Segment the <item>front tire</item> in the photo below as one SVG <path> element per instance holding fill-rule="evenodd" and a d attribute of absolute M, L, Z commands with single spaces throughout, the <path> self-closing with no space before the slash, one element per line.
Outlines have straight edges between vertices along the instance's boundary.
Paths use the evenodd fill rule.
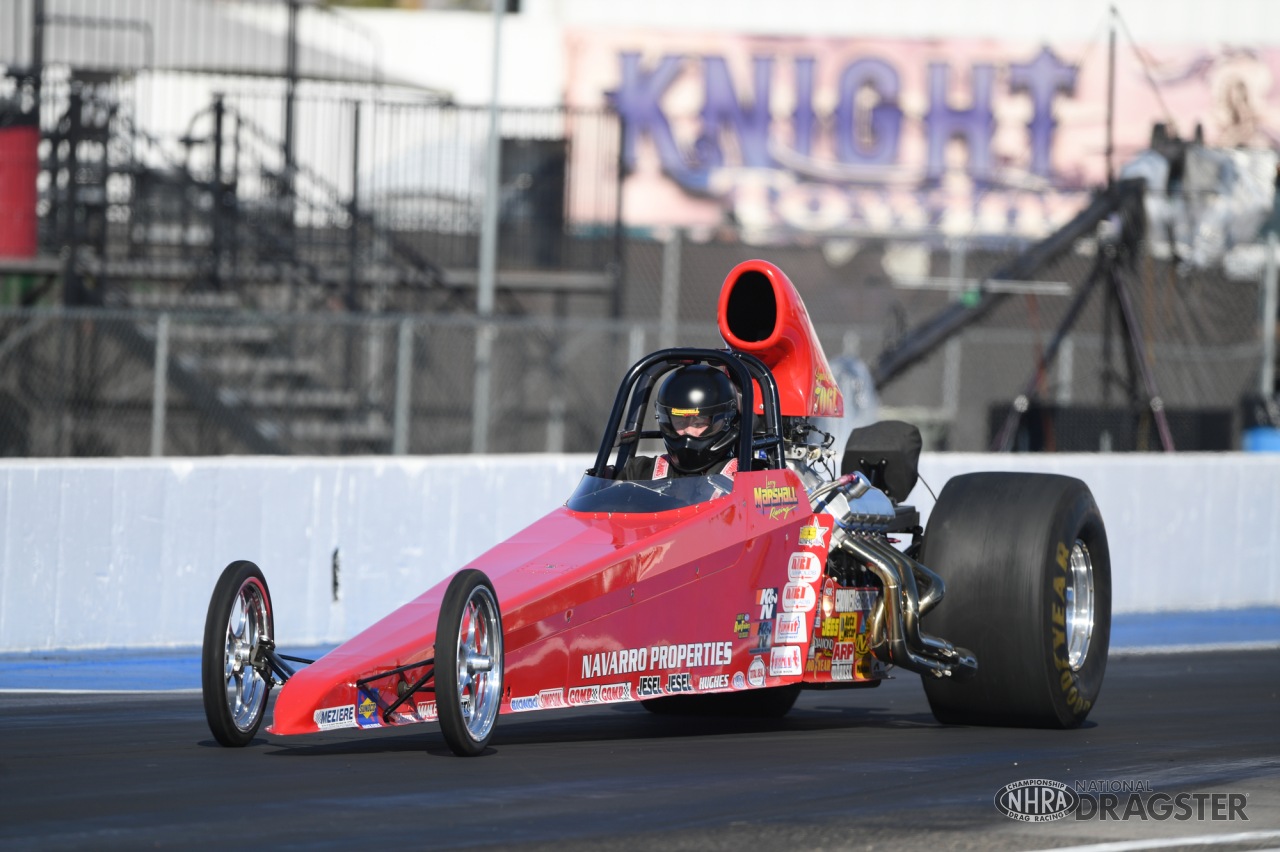
<path fill-rule="evenodd" d="M 460 756 L 474 756 L 483 752 L 490 741 L 502 701 L 503 663 L 503 635 L 500 611 L 496 595 L 488 578 L 479 570 L 467 569 L 454 576 L 446 590 L 438 618 L 435 649 L 435 688 L 438 718 L 443 736 L 453 752 Z"/>
<path fill-rule="evenodd" d="M 1084 722 L 1097 700 L 1105 672 L 1111 620 L 1111 579 L 1109 551 L 1104 523 L 1089 488 L 1079 479 L 1055 475 L 1011 473 L 976 473 L 955 477 L 947 483 L 931 514 L 920 560 L 946 581 L 945 599 L 922 622 L 931 633 L 974 652 L 979 666 L 974 677 L 963 680 L 922 676 L 933 715 L 943 723 L 1073 729 Z"/>
<path fill-rule="evenodd" d="M 221 745 L 231 747 L 243 747 L 251 741 L 263 723 L 268 697 L 273 681 L 261 657 L 262 647 L 273 640 L 274 632 L 272 609 L 268 588 L 261 570 L 251 562 L 237 560 L 225 568 L 215 586 L 207 612 L 202 649 L 202 688 L 204 708 L 211 732 Z"/>

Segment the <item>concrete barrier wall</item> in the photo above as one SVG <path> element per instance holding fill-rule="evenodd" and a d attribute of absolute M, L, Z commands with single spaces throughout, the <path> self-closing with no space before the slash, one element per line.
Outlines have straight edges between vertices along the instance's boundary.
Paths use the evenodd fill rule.
<path fill-rule="evenodd" d="M 523 456 L 319 459 L 241 458 L 0 462 L 0 651 L 199 645 L 209 594 L 222 567 L 236 559 L 251 559 L 264 569 L 276 606 L 277 635 L 290 645 L 341 641 L 461 567 L 467 561 L 563 502 L 590 462 L 589 456 Z M 952 475 L 977 470 L 1025 470 L 1068 473 L 1089 482 L 1106 520 L 1113 554 L 1115 612 L 1197 610 L 1280 604 L 1280 455 L 1021 455 L 925 454 L 921 474 L 936 493 Z M 934 499 L 919 485 L 910 499 L 926 517 Z"/>

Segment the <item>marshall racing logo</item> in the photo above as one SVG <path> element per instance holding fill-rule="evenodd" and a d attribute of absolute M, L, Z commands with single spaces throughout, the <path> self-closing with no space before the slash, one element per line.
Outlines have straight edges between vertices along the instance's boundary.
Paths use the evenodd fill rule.
<path fill-rule="evenodd" d="M 754 488 L 754 499 L 756 509 L 772 520 L 777 519 L 785 519 L 798 505 L 796 490 L 794 486 L 776 485 L 773 480 L 768 480 L 764 486 Z"/>

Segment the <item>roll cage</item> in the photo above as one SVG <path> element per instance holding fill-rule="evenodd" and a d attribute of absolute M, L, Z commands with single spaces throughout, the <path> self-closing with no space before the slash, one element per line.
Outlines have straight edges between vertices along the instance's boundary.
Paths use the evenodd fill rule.
<path fill-rule="evenodd" d="M 750 354 L 724 350 L 692 348 L 670 348 L 653 353 L 632 366 L 624 377 L 617 393 L 594 465 L 586 471 L 589 476 L 609 479 L 633 457 L 640 439 L 662 438 L 657 429 L 644 429 L 641 420 L 649 408 L 649 402 L 658 379 L 672 369 L 689 364 L 705 364 L 724 369 L 741 394 L 739 440 L 735 454 L 742 470 L 780 469 L 784 467 L 783 426 L 776 383 L 770 370 L 760 359 Z M 763 413 L 756 413 L 757 389 Z M 610 463 L 615 448 L 618 456 Z"/>

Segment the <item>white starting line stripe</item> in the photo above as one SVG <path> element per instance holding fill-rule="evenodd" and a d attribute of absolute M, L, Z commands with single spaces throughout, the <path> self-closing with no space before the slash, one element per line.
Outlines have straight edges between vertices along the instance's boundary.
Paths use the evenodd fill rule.
<path fill-rule="evenodd" d="M 1258 831 L 1221 835 L 1207 835 L 1191 837 L 1121 841 L 1066 847 L 1053 847 L 1035 852 L 1128 852 L 1187 846 L 1212 846 L 1233 844 L 1280 838 L 1280 830 Z"/>

